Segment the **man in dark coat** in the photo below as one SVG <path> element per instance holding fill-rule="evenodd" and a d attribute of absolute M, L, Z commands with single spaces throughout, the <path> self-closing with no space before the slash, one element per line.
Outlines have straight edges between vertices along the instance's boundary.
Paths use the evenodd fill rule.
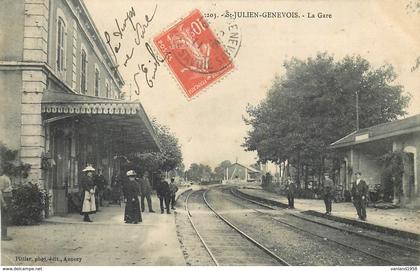
<path fill-rule="evenodd" d="M 326 215 L 331 215 L 332 207 L 332 202 L 334 195 L 334 184 L 328 173 L 324 173 L 324 178 L 322 188 L 323 186 L 323 196 L 326 209 Z"/>
<path fill-rule="evenodd" d="M 352 183 L 351 195 L 352 201 L 357 211 L 358 216 L 361 220 L 365 221 L 367 217 L 366 213 L 367 199 L 369 190 L 368 186 L 365 181 L 361 179 L 361 172 L 356 172 L 355 176 L 356 178 L 355 182 Z"/>
<path fill-rule="evenodd" d="M 111 180 L 111 198 L 113 203 L 121 205 L 122 189 L 122 180 L 120 174 L 121 173 L 114 173 Z"/>
<path fill-rule="evenodd" d="M 290 176 L 289 176 L 287 181 L 288 181 L 287 185 L 287 189 L 288 207 L 290 209 L 294 209 L 294 200 L 296 188 L 296 186 L 294 182 Z"/>
<path fill-rule="evenodd" d="M 126 199 L 126 204 L 125 208 L 124 219 L 125 223 L 129 223 L 136 224 L 142 222 L 142 218 L 140 209 L 139 196 L 140 195 L 139 186 L 135 179 L 137 174 L 132 170 L 128 170 L 127 175 L 128 179 L 124 185 L 124 196 Z"/>
<path fill-rule="evenodd" d="M 95 202 L 97 210 L 98 212 L 99 210 L 99 206 L 103 206 L 102 201 L 103 195 L 106 185 L 106 181 L 104 175 L 103 177 L 102 169 L 99 169 L 98 172 L 99 173 L 94 176 L 94 184 L 96 188 L 95 191 Z"/>
<path fill-rule="evenodd" d="M 171 178 L 171 183 L 169 184 L 170 196 L 170 201 L 171 209 L 175 210 L 174 204 L 175 206 L 176 197 L 176 193 L 178 190 L 178 188 L 176 184 L 175 183 L 175 179 L 173 178 Z"/>
<path fill-rule="evenodd" d="M 162 176 L 159 181 L 156 189 L 157 195 L 160 201 L 160 207 L 162 215 L 164 212 L 164 210 L 166 206 L 167 214 L 170 214 L 170 209 L 169 205 L 170 201 L 170 194 L 169 185 Z M 165 206 L 164 208 L 164 204 L 165 202 Z"/>
<path fill-rule="evenodd" d="M 143 213 L 145 210 L 145 199 L 147 200 L 147 204 L 148 206 L 149 212 L 154 213 L 152 206 L 151 195 L 152 190 L 149 179 L 149 174 L 147 170 L 139 181 L 141 198 L 141 209 Z"/>

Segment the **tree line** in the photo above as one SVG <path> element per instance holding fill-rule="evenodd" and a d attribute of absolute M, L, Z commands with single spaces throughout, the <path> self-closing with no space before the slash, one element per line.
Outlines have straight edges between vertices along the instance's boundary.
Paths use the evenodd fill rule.
<path fill-rule="evenodd" d="M 226 178 L 225 177 L 226 169 L 232 165 L 231 160 L 225 160 L 220 163 L 213 169 L 208 165 L 200 163 L 192 163 L 189 168 L 185 173 L 185 178 L 190 181 L 197 182 L 218 182 Z"/>
<path fill-rule="evenodd" d="M 169 172 L 182 171 L 184 166 L 182 162 L 183 160 L 181 149 L 178 139 L 174 133 L 166 126 L 158 123 L 156 119 L 152 119 L 151 122 L 161 147 L 160 152 L 137 153 L 131 154 L 128 158 L 125 166 L 126 168 L 135 169 L 135 171 L 141 175 L 146 171 L 150 172 L 152 179 L 152 183 L 155 183 L 157 177 L 158 177 Z"/>
<path fill-rule="evenodd" d="M 320 179 L 323 172 L 329 171 L 333 174 L 340 167 L 341 159 L 340 154 L 329 151 L 328 146 L 337 140 L 358 129 L 394 120 L 407 114 L 406 109 L 410 100 L 410 96 L 404 92 L 403 86 L 396 83 L 397 76 L 392 65 L 384 65 L 378 68 L 373 68 L 367 60 L 359 56 L 347 56 L 339 60 L 326 53 L 318 53 L 314 58 L 310 57 L 304 60 L 293 58 L 284 62 L 284 75 L 276 76 L 265 98 L 259 104 L 247 106 L 244 121 L 250 128 L 243 144 L 246 151 L 256 151 L 261 162 L 269 161 L 280 164 L 286 161 L 295 168 L 298 185 L 303 180 L 307 186 L 309 176 L 316 176 Z M 358 103 L 358 110 L 359 128 L 356 123 L 356 98 Z"/>

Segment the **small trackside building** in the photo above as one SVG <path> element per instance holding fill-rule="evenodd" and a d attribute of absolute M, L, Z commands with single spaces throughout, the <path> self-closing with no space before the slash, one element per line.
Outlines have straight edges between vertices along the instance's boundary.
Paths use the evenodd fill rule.
<path fill-rule="evenodd" d="M 349 190 L 356 171 L 361 171 L 365 180 L 366 180 L 371 189 L 375 184 L 383 184 L 382 173 L 384 169 L 383 161 L 378 158 L 387 153 L 399 151 L 405 153 L 403 161 L 403 166 L 404 172 L 402 178 L 402 204 L 407 205 L 420 206 L 420 190 L 419 185 L 420 163 L 420 114 L 418 114 L 407 118 L 377 125 L 359 130 L 352 133 L 331 144 L 331 148 L 342 153 L 344 157 L 341 167 L 338 181 L 345 189 Z"/>
<path fill-rule="evenodd" d="M 259 181 L 260 180 L 261 172 L 258 170 L 254 168 L 243 165 L 237 162 L 227 168 L 226 172 L 227 176 L 227 180 L 233 180 L 247 182 Z"/>

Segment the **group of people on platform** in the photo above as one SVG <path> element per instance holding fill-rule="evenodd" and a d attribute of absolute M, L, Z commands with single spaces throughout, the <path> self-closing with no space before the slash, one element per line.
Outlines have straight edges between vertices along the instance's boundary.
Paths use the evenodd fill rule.
<path fill-rule="evenodd" d="M 367 203 L 369 190 L 367 183 L 361 178 L 362 174 L 359 170 L 355 175 L 356 180 L 352 183 L 351 194 L 351 199 L 356 209 L 359 219 L 364 221 L 367 219 L 366 210 Z M 334 199 L 334 185 L 333 181 L 330 177 L 329 173 L 324 173 L 324 176 L 322 184 L 322 193 L 326 211 L 325 214 L 327 215 L 331 215 L 332 209 L 332 202 Z M 295 183 L 289 175 L 287 182 L 287 186 L 286 186 L 288 202 L 288 208 L 293 209 L 294 207 L 294 200 L 297 188 Z"/>
<path fill-rule="evenodd" d="M 128 170 L 126 173 L 127 178 L 124 182 L 113 177 L 111 184 L 111 196 L 114 192 L 119 199 L 122 194 L 126 202 L 124 216 L 124 223 L 135 224 L 142 222 L 142 217 L 141 213 L 145 211 L 145 199 L 147 203 L 149 212 L 154 213 L 151 200 L 152 188 L 149 178 L 149 173 L 146 171 L 141 177 L 133 170 Z M 84 222 L 92 222 L 89 215 L 97 212 L 99 207 L 102 206 L 102 200 L 106 186 L 106 181 L 101 171 L 95 175 L 95 169 L 89 164 L 83 171 L 85 175 L 82 181 L 81 199 L 82 199 L 81 213 Z M 169 185 L 162 175 L 156 186 L 156 193 L 159 199 L 161 212 L 163 214 L 166 208 L 166 213 L 171 214 L 170 209 L 175 209 L 175 201 L 178 188 L 173 177 Z"/>

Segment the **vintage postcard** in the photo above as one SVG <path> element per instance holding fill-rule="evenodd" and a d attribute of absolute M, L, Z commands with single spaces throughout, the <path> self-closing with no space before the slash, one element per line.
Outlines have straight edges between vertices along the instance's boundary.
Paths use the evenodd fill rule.
<path fill-rule="evenodd" d="M 283 269 L 301 267 L 314 269 L 417 270 L 420 258 L 420 0 L 333 0 L 199 1 L 173 0 L 2 0 L 0 12 L 0 142 L 1 270 L 100 269 L 187 266 L 279 266 Z"/>

